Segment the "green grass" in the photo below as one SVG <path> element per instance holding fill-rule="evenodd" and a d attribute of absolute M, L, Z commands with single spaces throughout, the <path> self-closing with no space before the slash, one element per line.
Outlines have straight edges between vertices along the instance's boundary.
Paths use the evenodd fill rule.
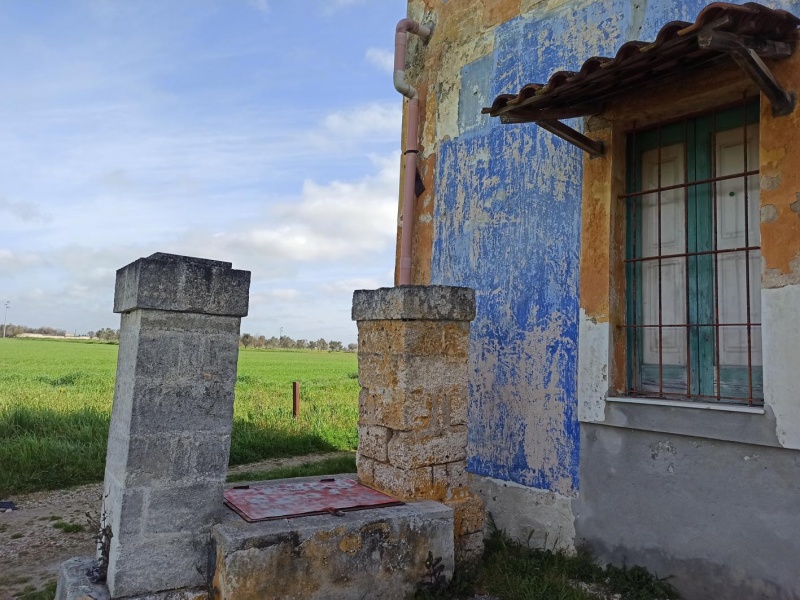
<path fill-rule="evenodd" d="M 57 581 L 51 581 L 46 584 L 44 588 L 38 590 L 33 586 L 28 586 L 17 596 L 17 600 L 52 600 L 55 596 L 57 589 Z"/>
<path fill-rule="evenodd" d="M 53 524 L 53 527 L 61 530 L 65 533 L 76 533 L 85 531 L 85 527 L 83 525 L 75 523 L 69 523 L 62 521 L 58 521 Z"/>
<path fill-rule="evenodd" d="M 547 550 L 533 549 L 511 542 L 500 533 L 494 533 L 487 542 L 487 555 L 480 572 L 479 585 L 491 593 L 509 600 L 589 600 L 598 596 L 578 587 L 575 582 L 598 585 L 612 595 L 618 593 L 626 600 L 660 600 L 678 597 L 671 587 L 641 567 L 621 568 L 610 565 L 603 567 L 596 563 L 591 553 L 584 549 L 573 555 Z"/>
<path fill-rule="evenodd" d="M 32 578 L 29 576 L 22 576 L 0 575 L 0 588 L 5 587 L 17 585 L 27 583 Z"/>
<path fill-rule="evenodd" d="M 25 339 L 0 339 L 0 499 L 16 493 L 59 488 L 102 480 L 118 350 L 118 345 L 69 341 Z M 355 353 L 331 353 L 308 351 L 273 351 L 240 349 L 230 465 L 242 464 L 275 457 L 293 456 L 305 453 L 355 449 L 357 442 L 357 359 Z M 301 381 L 301 412 L 297 422 L 291 416 L 291 382 L 295 380 Z"/>
<path fill-rule="evenodd" d="M 501 532 L 495 530 L 487 540 L 484 558 L 477 565 L 463 565 L 457 568 L 453 581 L 442 589 L 422 590 L 414 596 L 420 600 L 436 598 L 471 598 L 477 593 L 488 594 L 507 600 L 598 600 L 612 598 L 618 594 L 622 600 L 668 600 L 680 598 L 674 589 L 664 580 L 637 566 L 620 568 L 612 565 L 600 566 L 589 550 L 582 548 L 575 554 L 531 548 L 513 541 Z"/>
<path fill-rule="evenodd" d="M 301 477 L 356 472 L 355 456 L 345 456 L 326 459 L 321 461 L 305 463 L 292 467 L 281 467 L 266 471 L 249 471 L 232 474 L 227 477 L 227 482 L 256 481 L 262 481 L 295 477 Z"/>

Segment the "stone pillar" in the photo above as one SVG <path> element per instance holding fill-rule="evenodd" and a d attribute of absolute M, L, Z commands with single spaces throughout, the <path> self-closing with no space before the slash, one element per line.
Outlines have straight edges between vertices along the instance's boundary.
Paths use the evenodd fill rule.
<path fill-rule="evenodd" d="M 121 313 L 120 346 L 105 472 L 104 522 L 112 531 L 108 561 L 107 583 L 112 598 L 141 595 L 172 589 L 207 585 L 211 527 L 218 522 L 229 455 L 241 317 L 247 315 L 250 272 L 232 269 L 229 263 L 159 253 L 136 261 L 117 271 L 114 312 Z"/>
<path fill-rule="evenodd" d="M 359 479 L 365 484 L 405 500 L 434 499 L 454 508 L 455 556 L 460 560 L 474 558 L 482 554 L 484 510 L 480 498 L 470 493 L 466 468 L 468 383 L 468 357 L 470 322 L 475 318 L 474 290 L 468 288 L 437 286 L 402 286 L 371 291 L 361 290 L 354 293 L 352 316 L 359 326 L 358 369 L 361 390 L 359 398 L 359 441 L 357 458 Z"/>

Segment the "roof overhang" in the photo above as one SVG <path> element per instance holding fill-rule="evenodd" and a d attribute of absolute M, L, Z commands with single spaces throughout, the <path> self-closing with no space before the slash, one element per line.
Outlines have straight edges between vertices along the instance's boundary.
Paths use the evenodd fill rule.
<path fill-rule="evenodd" d="M 785 59 L 794 52 L 800 19 L 787 11 L 772 9 L 756 3 L 737 5 L 725 3 L 712 3 L 701 11 L 694 22 L 673 21 L 663 26 L 653 42 L 632 41 L 622 45 L 614 57 L 593 57 L 586 60 L 578 72 L 560 71 L 553 73 L 545 84 L 531 83 L 522 87 L 517 94 L 501 94 L 482 113 L 501 118 L 502 123 L 520 123 L 533 122 L 595 156 L 603 153 L 602 144 L 590 139 L 558 120 L 600 114 L 615 98 L 643 90 L 647 87 L 685 76 L 687 72 L 719 63 L 735 61 L 758 86 L 768 99 L 776 116 L 788 114 L 795 108 L 796 96 L 780 86 L 762 59 Z"/>

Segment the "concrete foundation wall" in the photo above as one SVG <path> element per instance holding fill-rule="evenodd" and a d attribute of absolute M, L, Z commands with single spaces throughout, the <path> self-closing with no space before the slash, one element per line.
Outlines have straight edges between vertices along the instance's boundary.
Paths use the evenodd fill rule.
<path fill-rule="evenodd" d="M 582 425 L 581 495 L 574 503 L 576 539 L 588 542 L 602 561 L 643 565 L 671 581 L 687 599 L 737 600 L 746 598 L 772 600 L 800 598 L 800 579 L 796 576 L 800 551 L 800 477 L 800 452 L 770 447 L 600 425 Z"/>
<path fill-rule="evenodd" d="M 511 482 L 474 475 L 471 485 L 472 491 L 483 499 L 487 515 L 485 535 L 489 535 L 491 527 L 495 527 L 521 543 L 541 548 L 571 550 L 575 539 L 575 526 L 572 506 L 573 500 L 552 492 L 546 492 Z"/>

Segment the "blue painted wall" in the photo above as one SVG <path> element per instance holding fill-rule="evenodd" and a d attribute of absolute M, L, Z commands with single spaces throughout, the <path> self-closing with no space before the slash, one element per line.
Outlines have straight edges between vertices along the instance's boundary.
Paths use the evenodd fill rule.
<path fill-rule="evenodd" d="M 578 494 L 579 427 L 576 401 L 580 227 L 581 154 L 578 150 L 532 125 L 503 125 L 478 113 L 499 93 L 515 93 L 527 82 L 543 82 L 555 70 L 578 70 L 584 60 L 595 55 L 613 55 L 621 44 L 632 39 L 651 40 L 662 26 L 671 20 L 693 20 L 705 3 L 692 0 L 609 1 L 573 2 L 549 13 L 538 10 L 498 26 L 494 32 L 494 52 L 462 68 L 457 137 L 439 142 L 435 197 L 436 201 L 432 283 L 475 287 L 478 310 L 471 337 L 470 428 L 468 467 L 472 472 L 570 496 Z"/>

